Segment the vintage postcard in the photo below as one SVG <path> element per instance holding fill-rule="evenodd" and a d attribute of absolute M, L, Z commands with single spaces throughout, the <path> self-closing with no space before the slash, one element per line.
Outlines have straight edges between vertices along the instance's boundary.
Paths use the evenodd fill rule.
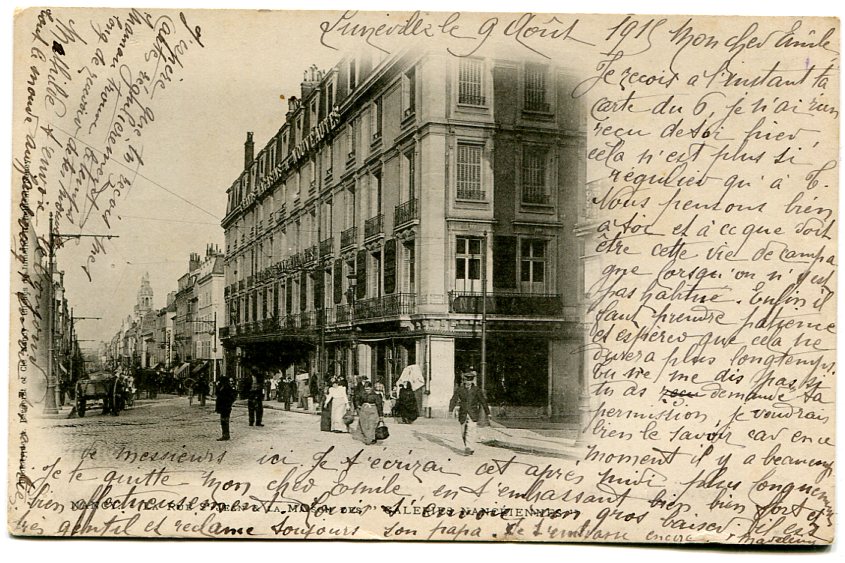
<path fill-rule="evenodd" d="M 276 11 L 45 7 L 20 10 L 14 18 L 8 529 L 14 536 L 661 543 L 807 546 L 834 542 L 837 209 L 839 165 L 840 22 L 836 18 L 391 11 Z"/>

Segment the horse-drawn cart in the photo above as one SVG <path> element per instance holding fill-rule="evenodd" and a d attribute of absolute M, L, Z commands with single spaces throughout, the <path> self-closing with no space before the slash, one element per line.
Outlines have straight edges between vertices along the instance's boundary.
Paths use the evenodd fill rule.
<path fill-rule="evenodd" d="M 102 414 L 110 414 L 118 415 L 126 404 L 126 391 L 124 381 L 118 376 L 102 372 L 92 374 L 85 378 L 81 379 L 77 382 L 76 397 L 76 408 L 78 416 L 83 417 L 91 404 L 97 402 L 102 402 Z"/>

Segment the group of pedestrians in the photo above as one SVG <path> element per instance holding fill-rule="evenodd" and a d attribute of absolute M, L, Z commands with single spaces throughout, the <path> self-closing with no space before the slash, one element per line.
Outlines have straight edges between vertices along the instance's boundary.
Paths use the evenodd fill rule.
<path fill-rule="evenodd" d="M 383 390 L 376 389 L 368 378 L 362 376 L 355 385 L 350 402 L 345 380 L 341 378 L 332 379 L 323 399 L 320 430 L 337 433 L 350 433 L 356 419 L 358 423 L 357 428 L 365 444 L 375 444 L 386 432 L 386 428 L 380 432 L 379 428 L 384 426 L 385 399 Z M 478 439 L 478 425 L 484 423 L 490 412 L 485 396 L 476 383 L 477 374 L 471 366 L 461 376 L 461 384 L 456 388 L 448 408 L 458 419 L 461 429 L 461 438 L 466 455 L 473 455 Z M 224 376 L 218 380 L 216 390 L 216 411 L 220 416 L 222 435 L 217 441 L 230 440 L 230 419 L 232 407 L 236 398 L 236 392 L 229 378 Z M 419 408 L 412 382 L 400 380 L 397 397 L 392 412 L 395 420 L 408 424 L 413 423 L 419 416 Z M 263 427 L 263 385 L 254 378 L 247 394 L 249 426 Z"/>

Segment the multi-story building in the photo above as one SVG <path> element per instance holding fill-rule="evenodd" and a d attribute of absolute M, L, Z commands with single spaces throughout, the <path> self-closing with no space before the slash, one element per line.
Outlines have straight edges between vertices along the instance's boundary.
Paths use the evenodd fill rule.
<path fill-rule="evenodd" d="M 218 327 L 225 320 L 224 297 L 224 255 L 217 245 L 207 245 L 205 257 L 199 264 L 195 286 L 195 294 L 197 302 L 196 317 L 194 324 L 194 358 L 200 362 L 198 368 L 208 370 L 213 377 L 221 372 L 223 352 L 218 337 Z"/>
<path fill-rule="evenodd" d="M 583 289 L 580 245 L 575 233 L 584 198 L 585 117 L 569 93 L 578 79 L 553 62 L 453 57 L 444 53 L 405 52 L 384 58 L 364 55 L 348 57 L 327 72 L 308 69 L 298 98 L 290 98 L 286 119 L 276 134 L 256 152 L 252 133 L 246 135 L 243 171 L 227 190 L 228 206 L 224 220 L 227 327 L 221 331 L 229 365 L 262 371 L 295 370 L 320 374 L 366 375 L 390 389 L 406 364 L 418 363 L 426 379 L 423 412 L 437 416 L 445 413 L 459 373 L 470 366 L 480 369 L 482 324 L 486 332 L 486 391 L 492 406 L 514 415 L 540 415 L 563 420 L 576 417 L 582 388 L 582 327 L 579 314 Z"/>

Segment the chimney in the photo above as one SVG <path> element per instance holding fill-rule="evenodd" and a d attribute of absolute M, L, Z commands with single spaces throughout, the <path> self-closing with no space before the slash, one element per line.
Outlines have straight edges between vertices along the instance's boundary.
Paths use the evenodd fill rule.
<path fill-rule="evenodd" d="M 196 270 L 199 267 L 200 261 L 199 255 L 196 253 L 191 253 L 189 261 L 189 272 Z"/>
<path fill-rule="evenodd" d="M 254 149 L 253 132 L 247 132 L 247 136 L 246 140 L 244 144 L 244 168 L 246 169 L 250 166 L 254 159 Z"/>

